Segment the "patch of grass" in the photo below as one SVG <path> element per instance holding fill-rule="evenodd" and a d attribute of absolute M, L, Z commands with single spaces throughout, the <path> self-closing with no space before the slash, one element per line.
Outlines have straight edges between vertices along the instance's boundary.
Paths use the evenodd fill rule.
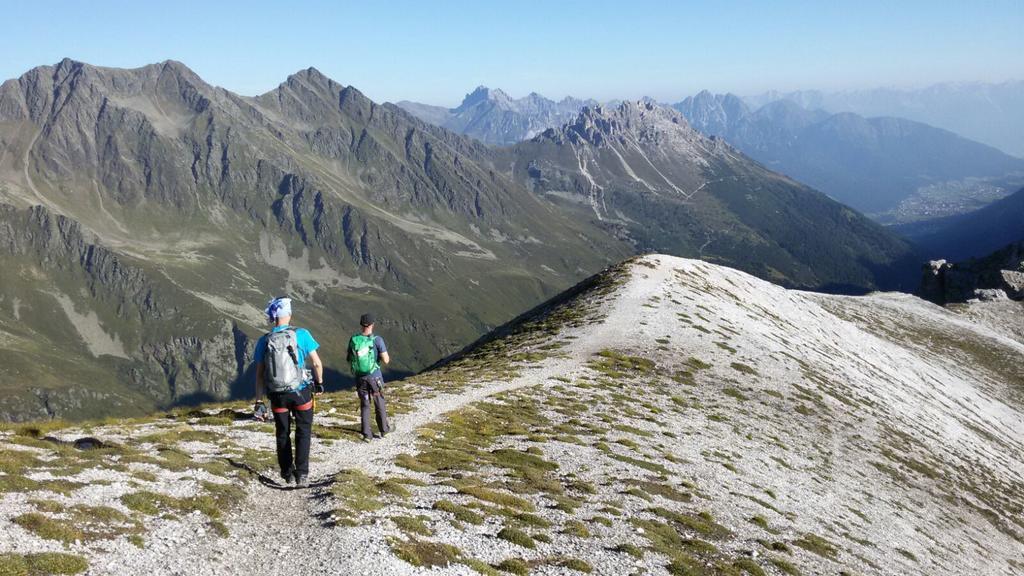
<path fill-rule="evenodd" d="M 701 360 L 695 357 L 691 357 L 686 360 L 685 364 L 689 367 L 695 370 L 703 370 L 710 369 L 712 365 Z"/>
<path fill-rule="evenodd" d="M 516 513 L 513 518 L 518 522 L 524 525 L 539 528 L 548 528 L 552 526 L 551 522 L 544 518 L 535 514 L 522 512 L 524 513 Z"/>
<path fill-rule="evenodd" d="M 433 534 L 433 530 L 428 527 L 425 522 L 428 518 L 425 516 L 420 515 L 418 516 L 397 516 L 390 518 L 399 529 L 408 534 L 416 534 L 425 536 L 429 536 Z"/>
<path fill-rule="evenodd" d="M 495 568 L 489 564 L 478 559 L 472 558 L 464 558 L 459 560 L 459 562 L 467 566 L 478 573 L 487 576 L 499 576 L 500 572 Z"/>
<path fill-rule="evenodd" d="M 911 552 L 907 550 L 900 548 L 895 548 L 898 553 L 906 558 L 915 562 L 918 562 L 918 558 Z"/>
<path fill-rule="evenodd" d="M 456 547 L 446 544 L 412 538 L 406 541 L 394 539 L 390 542 L 391 550 L 397 557 L 414 566 L 421 567 L 446 567 L 459 561 L 460 551 Z"/>
<path fill-rule="evenodd" d="M 756 369 L 748 365 L 738 362 L 732 362 L 730 365 L 733 369 L 744 374 L 757 376 L 759 374 Z"/>
<path fill-rule="evenodd" d="M 10 553 L 0 554 L 0 576 L 28 576 L 29 572 L 29 566 L 27 560 L 23 555 Z"/>
<path fill-rule="evenodd" d="M 649 508 L 649 512 L 670 521 L 675 524 L 704 535 L 711 537 L 722 538 L 730 535 L 730 531 L 726 528 L 716 523 L 710 513 L 704 511 L 694 515 L 686 513 L 672 511 L 664 508 Z"/>
<path fill-rule="evenodd" d="M 51 500 L 32 499 L 28 502 L 41 512 L 56 513 L 64 512 L 64 506 L 58 502 Z"/>
<path fill-rule="evenodd" d="M 435 466 L 429 463 L 425 462 L 414 456 L 406 453 L 402 453 L 397 456 L 395 460 L 396 465 L 416 472 L 425 473 L 431 473 L 439 471 Z"/>
<path fill-rule="evenodd" d="M 535 548 L 535 543 L 532 537 L 531 537 L 525 532 L 516 528 L 506 526 L 497 533 L 497 537 L 523 547 L 531 549 Z"/>
<path fill-rule="evenodd" d="M 837 551 L 836 547 L 829 541 L 819 536 L 810 533 L 806 533 L 800 538 L 794 541 L 793 544 L 826 558 L 833 559 L 836 557 Z"/>
<path fill-rule="evenodd" d="M 766 576 L 766 573 L 763 568 L 750 558 L 739 558 L 733 562 L 732 566 L 752 576 Z"/>
<path fill-rule="evenodd" d="M 706 542 L 688 538 L 684 538 L 676 528 L 669 524 L 657 521 L 643 520 L 633 520 L 636 526 L 643 529 L 643 535 L 650 543 L 653 550 L 668 557 L 671 560 L 667 570 L 672 574 L 694 575 L 701 575 L 706 573 L 704 562 L 698 559 L 699 556 L 715 552 L 715 548 Z"/>
<path fill-rule="evenodd" d="M 690 502 L 694 496 L 691 493 L 678 490 L 675 486 L 667 483 L 644 480 L 639 480 L 630 482 L 634 487 L 649 495 L 656 495 L 677 502 Z"/>
<path fill-rule="evenodd" d="M 647 470 L 662 475 L 669 475 L 669 470 L 662 465 L 650 461 L 612 453 L 607 453 L 608 457 L 623 463 Z"/>
<path fill-rule="evenodd" d="M 346 469 L 335 475 L 335 480 L 331 487 L 331 493 L 338 501 L 338 508 L 333 512 L 339 521 L 346 524 L 354 524 L 359 515 L 364 513 L 378 510 L 384 507 L 383 495 L 381 490 L 373 478 L 358 470 Z"/>
<path fill-rule="evenodd" d="M 568 520 L 563 527 L 562 533 L 571 536 L 582 538 L 587 538 L 591 537 L 591 533 L 585 524 L 577 520 Z"/>
<path fill-rule="evenodd" d="M 769 558 L 771 563 L 782 572 L 791 576 L 801 576 L 801 572 L 792 564 L 783 558 Z"/>
<path fill-rule="evenodd" d="M 552 495 L 550 496 L 555 502 L 553 508 L 570 514 L 572 513 L 584 503 L 579 499 L 564 495 Z"/>
<path fill-rule="evenodd" d="M 509 558 L 502 561 L 494 566 L 499 570 L 519 576 L 527 576 L 530 572 L 530 567 L 528 563 L 521 559 L 515 558 Z"/>
<path fill-rule="evenodd" d="M 767 531 L 769 528 L 767 520 L 761 515 L 755 515 L 749 519 L 750 523 L 751 523 Z"/>
<path fill-rule="evenodd" d="M 584 494 L 593 495 L 597 494 L 597 488 L 590 482 L 579 480 L 573 480 L 566 484 L 566 488 L 584 493 Z"/>
<path fill-rule="evenodd" d="M 88 569 L 89 565 L 87 560 L 80 556 L 71 554 L 50 552 L 21 555 L 17 554 L 0 554 L 0 576 L 35 576 L 68 575 L 80 574 Z"/>
<path fill-rule="evenodd" d="M 84 540 L 85 536 L 83 532 L 65 521 L 55 519 L 44 514 L 36 513 L 24 513 L 11 519 L 12 522 L 44 539 L 69 543 Z"/>
<path fill-rule="evenodd" d="M 610 550 L 626 554 L 638 559 L 642 559 L 645 554 L 643 549 L 631 543 L 622 543 L 610 548 Z"/>
<path fill-rule="evenodd" d="M 722 390 L 724 394 L 740 401 L 746 401 L 750 399 L 739 390 L 735 388 L 731 387 L 727 387 Z"/>
<path fill-rule="evenodd" d="M 481 500 L 521 511 L 533 512 L 535 509 L 533 504 L 526 500 L 513 495 L 477 485 L 464 485 L 457 487 L 458 492 Z"/>
<path fill-rule="evenodd" d="M 404 499 L 411 497 L 411 492 L 400 482 L 394 479 L 388 479 L 377 483 L 377 489 L 382 493 Z"/>
<path fill-rule="evenodd" d="M 734 354 L 738 351 L 724 342 L 716 341 L 715 344 L 720 348 L 727 351 L 731 354 Z"/>
<path fill-rule="evenodd" d="M 483 516 L 466 507 L 448 500 L 439 500 L 433 504 L 433 509 L 453 514 L 456 520 L 470 524 L 478 525 L 483 524 L 484 520 Z"/>
<path fill-rule="evenodd" d="M 638 356 L 631 356 L 617 351 L 605 349 L 597 353 L 599 359 L 589 362 L 588 366 L 592 369 L 616 380 L 629 376 L 637 376 L 653 372 L 657 365 L 650 359 Z"/>

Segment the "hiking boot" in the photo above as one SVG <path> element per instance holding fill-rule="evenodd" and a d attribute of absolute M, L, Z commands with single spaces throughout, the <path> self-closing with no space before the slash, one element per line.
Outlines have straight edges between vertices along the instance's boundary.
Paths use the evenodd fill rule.
<path fill-rule="evenodd" d="M 361 440 L 365 443 L 370 443 L 372 439 L 371 437 L 367 436 L 363 436 Z"/>
<path fill-rule="evenodd" d="M 287 484 L 291 484 L 294 480 L 293 474 L 289 473 L 281 472 L 280 476 L 281 476 L 282 480 Z"/>
<path fill-rule="evenodd" d="M 308 475 L 302 475 L 296 474 L 295 479 L 295 483 L 297 488 L 303 488 L 308 487 Z"/>

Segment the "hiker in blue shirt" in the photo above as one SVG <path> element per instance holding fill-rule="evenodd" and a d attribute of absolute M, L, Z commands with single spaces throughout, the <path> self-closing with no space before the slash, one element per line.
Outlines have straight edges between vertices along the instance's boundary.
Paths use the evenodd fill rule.
<path fill-rule="evenodd" d="M 260 420 L 268 420 L 268 410 L 262 400 L 265 390 L 269 396 L 276 434 L 278 462 L 282 479 L 287 483 L 295 482 L 298 488 L 308 485 L 309 456 L 313 418 L 313 395 L 323 393 L 323 367 L 317 352 L 319 346 L 308 330 L 290 326 L 292 314 L 290 298 L 278 297 L 270 301 L 265 311 L 269 322 L 275 325 L 273 329 L 258 340 L 254 353 L 256 369 L 256 401 L 253 415 Z M 293 459 L 290 432 L 292 418 L 295 422 L 295 454 Z M 313 369 L 306 371 L 307 356 Z"/>
<path fill-rule="evenodd" d="M 373 437 L 370 419 L 370 406 L 372 402 L 376 415 L 376 419 L 381 439 L 392 430 L 387 416 L 385 399 L 383 393 L 384 383 L 381 370 L 381 363 L 385 365 L 390 364 L 390 357 L 383 338 L 373 334 L 375 320 L 372 314 L 364 314 L 360 319 L 361 331 L 351 337 L 348 348 L 347 359 L 356 378 L 356 387 L 360 402 L 362 435 L 364 442 L 369 442 Z"/>

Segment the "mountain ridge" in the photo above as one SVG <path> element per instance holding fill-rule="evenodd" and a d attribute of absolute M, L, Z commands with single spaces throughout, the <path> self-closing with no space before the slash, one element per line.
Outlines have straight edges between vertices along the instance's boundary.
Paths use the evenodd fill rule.
<path fill-rule="evenodd" d="M 827 109 L 831 112 L 849 111 L 868 116 L 893 116 L 902 117 L 943 128 L 1005 151 L 1018 157 L 1024 157 L 1024 142 L 1021 138 L 1024 116 L 1019 113 L 1024 96 L 1024 80 L 1008 80 L 1004 82 L 956 82 L 936 84 L 918 89 L 883 88 L 832 92 L 816 90 L 800 90 L 792 92 L 771 92 L 747 98 L 751 105 L 758 106 L 772 100 L 787 99 L 795 101 L 806 107 Z"/>
<path fill-rule="evenodd" d="M 584 106 L 597 104 L 595 100 L 581 100 L 568 96 L 558 101 L 548 99 L 534 92 L 516 100 L 500 89 L 492 89 L 481 85 L 465 96 L 459 106 L 450 109 L 407 101 L 399 101 L 396 105 L 428 122 L 493 145 L 508 145 L 530 138 L 549 127 L 563 123 L 573 117 Z"/>
<path fill-rule="evenodd" d="M 557 129 L 550 129 L 530 140 L 496 152 L 499 165 L 511 165 L 511 177 L 535 191 L 578 207 L 586 207 L 600 220 L 636 242 L 640 250 L 704 257 L 795 286 L 853 285 L 873 276 L 883 286 L 916 281 L 907 277 L 881 279 L 872 270 L 872 263 L 841 255 L 844 250 L 858 250 L 863 258 L 879 258 L 879 262 L 914 261 L 910 247 L 893 239 L 879 226 L 817 192 L 752 162 L 720 138 L 706 137 L 692 129 L 680 112 L 648 102 L 626 102 L 613 109 L 603 107 L 585 108 L 574 122 Z M 813 256 L 807 251 L 828 244 L 837 252 Z M 829 229 L 830 240 L 817 243 L 806 239 Z M 838 236 L 848 237 L 842 249 L 834 238 Z M 843 267 L 826 269 L 827 263 L 843 262 Z"/>
<path fill-rule="evenodd" d="M 251 346 L 263 329 L 260 309 L 269 297 L 289 293 L 296 301 L 297 321 L 322 337 L 327 366 L 340 366 L 346 331 L 364 310 L 375 310 L 397 354 L 395 368 L 407 374 L 429 365 L 605 265 L 640 250 L 658 248 L 636 216 L 649 217 L 665 234 L 665 248 L 735 264 L 788 285 L 860 291 L 887 284 L 904 259 L 914 259 L 908 246 L 866 223 L 859 215 L 758 166 L 723 144 L 689 132 L 680 116 L 661 127 L 634 122 L 602 146 L 586 143 L 588 157 L 602 164 L 584 167 L 553 143 L 551 160 L 566 190 L 552 190 L 507 155 L 529 152 L 498 149 L 421 121 L 396 106 L 375 103 L 353 87 L 340 85 L 312 68 L 300 70 L 263 95 L 246 98 L 208 84 L 179 63 L 167 62 L 136 69 L 105 68 L 67 61 L 33 70 L 0 86 L 0 201 L 11 230 L 25 231 L 40 204 L 51 218 L 71 220 L 122 268 L 135 270 L 153 296 L 174 311 L 173 323 L 139 312 L 127 282 L 87 263 L 47 268 L 36 249 L 0 250 L 0 265 L 12 271 L 0 288 L 0 341 L 20 343 L 6 352 L 35 367 L 31 388 L 11 374 L 0 374 L 0 388 L 28 403 L 27 414 L 49 409 L 43 400 L 79 382 L 93 382 L 98 400 L 61 405 L 60 417 L 94 416 L 106 393 L 117 390 L 136 411 L 249 394 Z M 597 174 L 612 198 L 622 188 L 621 214 L 579 209 L 590 193 L 584 182 Z M 76 376 L 70 380 L 46 360 L 58 351 L 75 360 Z M 703 190 L 695 199 L 666 202 L 677 182 Z M 811 233 L 821 242 L 810 251 L 801 247 L 800 235 Z M 702 223 L 694 207 L 707 208 L 714 217 Z M 329 372 L 335 386 L 348 381 L 344 374 Z M 631 176 L 615 153 L 636 166 Z M 708 182 L 724 176 L 737 186 Z M 664 220 L 661 208 L 670 208 L 675 219 Z M 711 167 L 722 174 L 704 178 Z M 755 206 L 761 197 L 771 209 Z"/>
<path fill-rule="evenodd" d="M 787 290 L 738 271 L 703 262 L 650 254 L 609 268 L 436 370 L 388 386 L 400 427 L 367 445 L 357 438 L 355 395 L 328 394 L 319 402 L 310 490 L 285 490 L 275 479 L 272 430 L 248 418 L 248 403 L 217 405 L 136 420 L 80 426 L 46 423 L 0 428 L 6 467 L 19 478 L 21 497 L 0 501 L 3 534 L 19 556 L 42 550 L 72 555 L 91 569 L 109 574 L 290 571 L 320 575 L 367 570 L 401 574 L 510 570 L 670 574 L 855 572 L 875 575 L 903 572 L 1014 574 L 1023 533 L 1024 483 L 1021 479 L 1024 333 L 1018 331 L 1024 308 L 985 302 L 947 310 L 907 295 L 835 296 Z M 280 529 L 309 544 L 307 554 L 282 554 Z M 266 516 L 266 498 L 275 499 L 275 515 Z M 0 487 L 10 487 L 10 473 L 0 476 Z"/>
<path fill-rule="evenodd" d="M 289 293 L 300 302 L 298 318 L 317 333 L 345 318 L 353 326 L 359 314 L 351 303 L 377 309 L 396 344 L 406 350 L 398 368 L 407 370 L 425 365 L 507 319 L 506 306 L 525 308 L 602 265 L 609 254 L 625 255 L 628 250 L 585 222 L 572 222 L 493 172 L 480 143 L 419 122 L 397 108 L 373 103 L 354 88 L 340 86 L 313 69 L 298 71 L 269 93 L 248 99 L 208 85 L 181 65 L 171 62 L 129 70 L 100 68 L 67 60 L 33 70 L 0 88 L 0 201 L 13 207 L 9 218 L 27 219 L 29 206 L 41 204 L 51 213 L 77 221 L 105 248 L 144 272 L 181 313 L 182 328 L 159 328 L 144 314 L 129 318 L 116 308 L 96 317 L 108 336 L 126 342 L 131 332 L 144 335 L 128 364 L 148 382 L 133 397 L 167 398 L 163 388 L 187 390 L 192 369 L 171 362 L 163 349 L 191 325 L 206 325 L 205 316 L 228 315 L 238 329 L 197 334 L 203 363 L 222 364 L 236 345 L 246 348 L 260 331 L 260 307 L 269 295 Z M 34 286 L 5 283 L 3 305 L 9 312 L 20 306 L 24 322 L 5 321 L 2 331 L 24 331 L 26 321 L 45 346 L 26 351 L 38 367 L 43 348 L 80 350 L 90 359 L 89 346 L 70 325 L 67 337 L 49 338 L 34 323 L 65 281 L 47 272 Z M 205 387 L 215 398 L 243 391 L 247 363 L 233 361 L 218 369 L 218 384 Z M 37 265 L 22 252 L 3 257 L 10 269 L 26 275 Z M 40 390 L 63 390 L 62 378 L 53 372 L 35 382 Z M 573 260 L 541 252 L 546 243 L 577 252 Z M 89 296 L 65 294 L 88 317 L 93 307 Z M 89 268 L 67 288 L 98 280 Z M 342 344 L 331 338 L 323 353 L 338 356 Z M 109 369 L 103 385 L 113 387 L 123 377 Z M 458 287 L 469 280 L 488 287 L 467 293 Z M 430 310 L 412 305 L 431 300 Z M 159 368 L 159 378 L 142 365 Z"/>

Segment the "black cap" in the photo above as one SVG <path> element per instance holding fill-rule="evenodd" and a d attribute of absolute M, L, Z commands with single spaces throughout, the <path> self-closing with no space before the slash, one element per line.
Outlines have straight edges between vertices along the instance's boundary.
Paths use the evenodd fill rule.
<path fill-rule="evenodd" d="M 371 313 L 366 313 L 361 316 L 360 321 L 360 325 L 365 327 L 371 325 L 375 323 L 375 318 Z"/>

